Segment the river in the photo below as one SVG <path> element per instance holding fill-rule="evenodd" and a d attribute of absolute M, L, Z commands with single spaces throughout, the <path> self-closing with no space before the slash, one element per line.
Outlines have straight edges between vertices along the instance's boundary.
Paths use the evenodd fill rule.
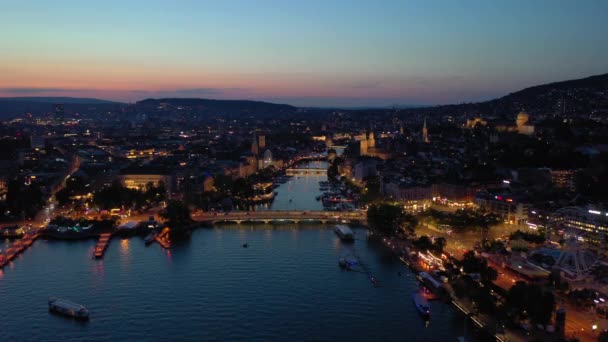
<path fill-rule="evenodd" d="M 344 245 L 334 233 L 331 226 L 317 224 L 245 225 L 233 224 L 195 230 L 189 240 L 175 245 L 168 252 L 155 243 L 146 247 L 139 236 L 128 239 L 113 238 L 102 261 L 91 259 L 95 240 L 65 242 L 39 240 L 0 272 L 0 305 L 4 312 L 0 325 L 0 341 L 107 341 L 204 340 L 227 341 L 371 341 L 454 341 L 462 333 L 463 319 L 451 305 L 433 302 L 431 323 L 425 324 L 414 308 L 411 295 L 417 286 L 414 275 L 380 245 L 366 240 L 366 228 L 354 227 L 356 242 Z M 277 189 L 280 194 L 269 209 L 320 210 L 318 183 L 324 176 L 297 176 Z M 89 322 L 79 322 L 47 312 L 47 298 L 51 296 L 66 298 L 87 306 L 92 314 Z M 336 263 L 341 256 L 357 256 L 367 272 L 352 272 L 341 270 Z M 370 273 L 378 280 L 379 287 L 374 287 L 369 278 Z M 241 247 L 246 241 L 250 248 Z"/>

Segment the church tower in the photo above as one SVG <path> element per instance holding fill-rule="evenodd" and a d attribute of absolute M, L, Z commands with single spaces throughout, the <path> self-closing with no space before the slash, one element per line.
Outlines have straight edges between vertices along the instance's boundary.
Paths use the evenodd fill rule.
<path fill-rule="evenodd" d="M 368 139 L 368 148 L 375 148 L 375 139 L 373 130 L 371 131 L 370 131 Z"/>
<path fill-rule="evenodd" d="M 423 126 L 422 131 L 422 135 L 424 143 L 429 143 L 428 132 L 426 121 L 426 117 L 425 117 Z"/>

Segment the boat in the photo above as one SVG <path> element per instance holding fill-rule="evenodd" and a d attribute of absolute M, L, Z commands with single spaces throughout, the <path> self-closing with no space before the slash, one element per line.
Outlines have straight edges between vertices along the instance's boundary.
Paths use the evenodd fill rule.
<path fill-rule="evenodd" d="M 353 232 L 348 226 L 344 225 L 336 225 L 335 230 L 336 234 L 340 237 L 341 240 L 346 241 L 353 241 L 354 239 L 354 234 Z"/>
<path fill-rule="evenodd" d="M 153 242 L 156 236 L 156 232 L 152 232 L 148 234 L 144 239 L 145 244 L 147 245 Z"/>
<path fill-rule="evenodd" d="M 344 269 L 350 270 L 355 266 L 359 263 L 358 262 L 356 259 L 351 259 L 343 257 L 341 257 L 338 262 L 339 266 Z"/>
<path fill-rule="evenodd" d="M 84 306 L 67 300 L 54 297 L 48 299 L 49 310 L 55 312 L 78 319 L 89 320 L 89 313 L 88 309 Z"/>
<path fill-rule="evenodd" d="M 430 316 L 430 308 L 429 304 L 427 300 L 421 293 L 417 292 L 416 291 L 413 295 L 413 301 L 417 310 L 424 317 L 422 318 L 428 319 Z"/>

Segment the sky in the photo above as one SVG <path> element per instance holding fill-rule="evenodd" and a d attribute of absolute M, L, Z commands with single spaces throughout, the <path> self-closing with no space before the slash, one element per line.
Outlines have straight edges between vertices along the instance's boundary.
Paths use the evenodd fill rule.
<path fill-rule="evenodd" d="M 262 100 L 304 106 L 344 106 L 348 107 L 461 103 L 493 99 L 532 85 L 608 73 L 608 0 L 485 0 L 357 1 L 307 0 L 189 1 L 183 0 L 26 1 L 0 0 L 0 96 L 59 96 L 92 97 L 130 102 L 152 97 L 191 97 Z"/>

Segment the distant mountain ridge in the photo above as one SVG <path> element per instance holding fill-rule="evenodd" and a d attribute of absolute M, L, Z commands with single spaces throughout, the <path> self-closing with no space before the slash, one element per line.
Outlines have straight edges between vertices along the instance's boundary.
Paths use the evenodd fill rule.
<path fill-rule="evenodd" d="M 202 106 L 211 108 L 214 107 L 226 107 L 241 108 L 245 106 L 260 107 L 266 107 L 290 109 L 296 109 L 296 107 L 285 104 L 279 104 L 261 101 L 251 100 L 227 100 L 215 99 L 193 98 L 162 98 L 158 99 L 150 98 L 136 102 L 137 105 L 143 105 L 141 106 L 168 104 L 175 106 L 180 106 L 197 107 Z"/>
<path fill-rule="evenodd" d="M 0 97 L 0 102 L 21 102 L 42 103 L 53 104 L 57 103 L 66 104 L 123 104 L 119 102 L 92 98 L 63 97 Z"/>
<path fill-rule="evenodd" d="M 511 116 L 520 111 L 525 111 L 532 114 L 608 114 L 608 73 L 584 78 L 550 83 L 529 87 L 509 94 L 500 98 L 483 102 L 443 105 L 405 110 L 411 112 L 424 112 L 430 114 L 460 113 L 504 116 Z"/>
<path fill-rule="evenodd" d="M 97 111 L 111 111 L 125 105 L 121 103 L 90 98 L 58 97 L 5 97 L 0 99 L 0 120 L 3 120 L 18 117 L 23 117 L 24 114 L 30 113 L 36 115 L 44 115 L 53 111 L 53 104 L 63 104 L 65 109 L 66 114 L 77 113 L 85 113 Z"/>
<path fill-rule="evenodd" d="M 141 109 L 161 111 L 163 107 L 169 106 L 176 107 L 183 107 L 191 109 L 195 109 L 198 113 L 205 114 L 248 115 L 259 115 L 261 117 L 269 117 L 279 114 L 289 114 L 297 112 L 298 108 L 290 105 L 282 104 L 278 104 L 260 101 L 246 100 L 221 100 L 194 98 L 164 98 L 160 99 L 146 99 L 135 103 Z"/>
<path fill-rule="evenodd" d="M 487 115 L 492 116 L 511 116 L 522 110 L 534 114 L 581 114 L 608 115 L 608 73 L 584 78 L 551 83 L 529 87 L 509 94 L 500 98 L 483 102 L 430 106 L 417 106 L 408 108 L 404 106 L 392 106 L 391 109 L 399 109 L 402 113 L 447 114 Z M 297 107 L 290 105 L 251 100 L 225 100 L 194 98 L 150 98 L 139 101 L 134 105 L 144 110 L 162 111 L 162 106 L 187 107 L 201 113 L 248 115 L 260 115 L 260 117 L 270 117 L 277 114 L 296 114 L 300 108 L 316 109 L 320 111 L 329 110 L 333 108 L 307 107 Z M 95 108 L 111 109 L 127 105 L 123 103 L 91 98 L 59 97 L 0 97 L 0 119 L 20 116 L 26 113 L 42 114 L 50 112 L 54 103 L 64 103 L 67 112 Z M 353 111 L 375 111 L 389 108 L 342 108 L 341 109 Z"/>

